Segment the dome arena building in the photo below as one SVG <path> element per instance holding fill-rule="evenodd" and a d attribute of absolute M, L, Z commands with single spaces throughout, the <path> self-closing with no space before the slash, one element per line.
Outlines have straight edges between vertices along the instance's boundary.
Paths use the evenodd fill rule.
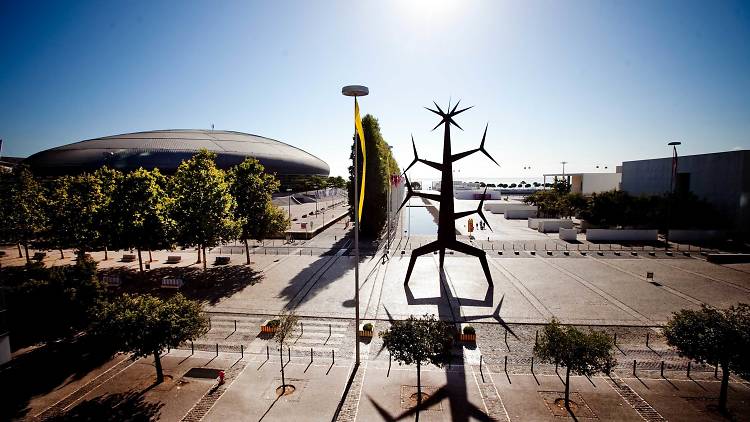
<path fill-rule="evenodd" d="M 202 149 L 216 153 L 216 165 L 225 170 L 244 161 L 246 157 L 256 158 L 271 173 L 275 173 L 282 183 L 292 180 L 296 177 L 313 175 L 328 176 L 330 169 L 327 163 L 312 154 L 290 145 L 270 138 L 240 132 L 212 130 L 191 130 L 162 130 L 115 135 L 82 141 L 42 151 L 32 155 L 25 160 L 35 174 L 42 176 L 55 176 L 93 171 L 105 165 L 126 172 L 142 167 L 148 169 L 158 168 L 162 173 L 173 174 L 182 161 L 188 159 Z"/>

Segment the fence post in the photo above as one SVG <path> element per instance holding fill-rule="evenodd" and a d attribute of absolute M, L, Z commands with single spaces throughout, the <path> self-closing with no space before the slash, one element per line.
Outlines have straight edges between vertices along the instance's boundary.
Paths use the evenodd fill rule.
<path fill-rule="evenodd" d="M 508 359 L 507 355 L 505 355 L 504 360 L 504 370 L 507 374 L 507 357 Z"/>
<path fill-rule="evenodd" d="M 289 345 L 288 347 L 288 362 L 290 362 L 291 358 L 290 349 Z"/>
<path fill-rule="evenodd" d="M 483 362 L 483 357 L 484 356 L 480 355 L 480 373 L 482 372 Z"/>
<path fill-rule="evenodd" d="M 650 334 L 651 333 L 647 332 L 646 341 L 646 346 L 649 347 L 649 342 Z"/>
<path fill-rule="evenodd" d="M 313 349 L 311 346 L 310 351 L 310 355 L 311 361 L 310 361 L 312 364 L 313 360 Z"/>
<path fill-rule="evenodd" d="M 538 343 L 538 330 L 536 330 L 535 335 L 535 347 Z"/>
<path fill-rule="evenodd" d="M 237 329 L 237 321 L 235 318 L 234 323 L 234 330 L 236 333 Z"/>
<path fill-rule="evenodd" d="M 332 364 L 335 363 L 335 351 L 336 350 L 332 349 Z"/>
<path fill-rule="evenodd" d="M 301 330 L 301 335 L 305 334 L 304 333 L 304 326 L 303 322 L 300 322 Z"/>

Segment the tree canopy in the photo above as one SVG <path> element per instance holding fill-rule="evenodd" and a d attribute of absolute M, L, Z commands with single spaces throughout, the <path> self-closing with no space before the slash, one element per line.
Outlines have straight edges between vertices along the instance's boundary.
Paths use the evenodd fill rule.
<path fill-rule="evenodd" d="M 544 362 L 557 364 L 566 367 L 565 392 L 565 406 L 569 408 L 569 377 L 571 372 L 578 375 L 591 376 L 599 372 L 609 373 L 616 363 L 613 340 L 606 333 L 594 331 L 587 333 L 572 326 L 563 326 L 555 318 L 545 326 L 534 348 L 534 354 Z"/>
<path fill-rule="evenodd" d="M 721 365 L 723 374 L 719 400 L 719 406 L 722 411 L 726 411 L 727 393 L 730 371 L 746 374 L 750 373 L 750 356 L 748 352 L 750 348 L 750 305 L 744 304 L 739 304 L 725 309 L 717 309 L 704 305 L 698 310 L 692 310 L 684 309 L 674 314 L 665 327 L 664 332 L 668 344 L 676 348 L 680 355 L 699 362 L 705 362 Z"/>
<path fill-rule="evenodd" d="M 402 321 L 394 321 L 389 330 L 379 333 L 383 340 L 385 346 L 393 358 L 400 364 L 417 364 L 418 403 L 421 403 L 421 364 L 431 364 L 440 367 L 449 362 L 451 357 L 451 350 L 454 339 L 454 331 L 451 325 L 443 321 L 436 319 L 434 315 L 425 315 L 419 318 L 412 316 Z"/>
<path fill-rule="evenodd" d="M 172 190 L 174 201 L 173 216 L 177 223 L 178 231 L 178 239 L 184 246 L 198 246 L 203 252 L 203 265 L 205 269 L 205 248 L 215 246 L 220 242 L 238 238 L 240 227 L 235 219 L 234 212 L 236 205 L 236 199 L 231 195 L 230 187 L 224 172 L 215 166 L 216 154 L 202 149 L 198 154 L 180 164 L 172 180 L 173 184 Z"/>
<path fill-rule="evenodd" d="M 373 116 L 367 113 L 362 120 L 363 129 L 365 140 L 367 164 L 367 169 L 365 177 L 364 207 L 360 224 L 360 232 L 363 236 L 374 238 L 380 234 L 386 224 L 388 199 L 387 195 L 390 176 L 400 174 L 400 170 L 397 162 L 393 156 L 388 145 L 382 136 L 378 120 Z M 354 192 L 351 182 L 354 178 L 354 168 L 352 164 L 349 168 L 349 178 L 350 182 L 348 185 L 349 203 L 354 204 Z M 362 152 L 359 143 L 357 143 L 359 163 L 359 178 L 356 184 L 359 189 L 361 185 L 362 171 Z M 350 205 L 350 212 L 352 217 L 357 205 Z M 354 162 L 354 145 L 352 145 L 350 159 Z"/>
<path fill-rule="evenodd" d="M 43 187 L 26 166 L 20 165 L 11 174 L 2 174 L 0 181 L 0 194 L 3 198 L 0 202 L 0 238 L 4 241 L 22 244 L 26 249 L 26 258 L 29 263 L 28 248 L 29 243 L 37 240 L 45 229 L 47 221 L 47 216 L 44 212 L 44 194 Z"/>
<path fill-rule="evenodd" d="M 145 357 L 149 355 L 154 355 L 158 383 L 163 381 L 163 374 L 159 355 L 167 348 L 174 348 L 186 341 L 193 340 L 208 332 L 208 322 L 199 303 L 187 299 L 179 293 L 165 300 L 151 295 L 134 295 L 124 294 L 114 301 L 107 302 L 103 305 L 95 328 L 98 333 L 112 339 L 122 351 L 133 353 L 133 358 Z"/>

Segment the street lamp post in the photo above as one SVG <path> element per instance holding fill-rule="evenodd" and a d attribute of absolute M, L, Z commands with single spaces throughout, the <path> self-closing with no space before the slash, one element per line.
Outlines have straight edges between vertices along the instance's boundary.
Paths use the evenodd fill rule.
<path fill-rule="evenodd" d="M 670 177 L 670 196 L 668 206 L 667 220 L 666 224 L 665 243 L 665 250 L 669 249 L 669 231 L 673 205 L 675 193 L 675 181 L 677 169 L 678 162 L 678 158 L 677 151 L 676 147 L 682 143 L 678 141 L 668 142 L 668 146 L 672 146 L 673 152 L 672 159 L 672 163 Z"/>
<path fill-rule="evenodd" d="M 359 206 L 359 196 L 357 183 L 358 179 L 358 147 L 357 142 L 358 136 L 355 124 L 354 145 L 354 187 L 354 209 L 355 223 L 354 227 L 355 247 L 355 328 L 354 326 L 356 356 L 355 363 L 358 367 L 360 363 L 360 347 L 358 339 L 359 321 L 360 320 L 359 309 L 359 247 L 358 243 L 359 221 L 358 204 Z M 356 98 L 360 96 L 365 96 L 369 94 L 369 90 L 366 86 L 350 85 L 342 88 L 342 94 L 346 96 L 354 97 L 356 102 Z"/>

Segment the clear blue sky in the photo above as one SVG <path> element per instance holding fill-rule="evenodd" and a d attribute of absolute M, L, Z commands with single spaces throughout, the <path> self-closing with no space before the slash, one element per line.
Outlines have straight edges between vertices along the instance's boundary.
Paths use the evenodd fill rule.
<path fill-rule="evenodd" d="M 421 155 L 440 160 L 441 133 L 430 131 L 437 118 L 422 108 L 435 100 L 444 105 L 451 98 L 476 107 L 458 117 L 465 131 L 454 134 L 454 151 L 477 146 L 485 123 L 489 122 L 487 147 L 503 165 L 499 169 L 478 155 L 457 165 L 464 177 L 531 177 L 559 170 L 561 160 L 569 161 L 566 171 L 592 171 L 597 164 L 613 166 L 623 161 L 669 155 L 667 141 L 682 140 L 681 155 L 750 148 L 750 2 L 631 1 L 390 1 L 207 2 L 107 1 L 1 2 L 0 9 L 0 138 L 5 140 L 3 155 L 20 156 L 78 140 L 126 132 L 171 128 L 210 128 L 243 131 L 271 137 L 299 146 L 330 163 L 333 175 L 345 174 L 352 126 L 352 103 L 339 93 L 343 84 L 368 84 L 372 94 L 361 101 L 362 111 L 378 116 L 386 140 L 391 143 L 402 168 L 412 159 L 409 137 L 413 132 Z M 424 167 L 414 170 L 413 178 L 434 176 Z"/>

